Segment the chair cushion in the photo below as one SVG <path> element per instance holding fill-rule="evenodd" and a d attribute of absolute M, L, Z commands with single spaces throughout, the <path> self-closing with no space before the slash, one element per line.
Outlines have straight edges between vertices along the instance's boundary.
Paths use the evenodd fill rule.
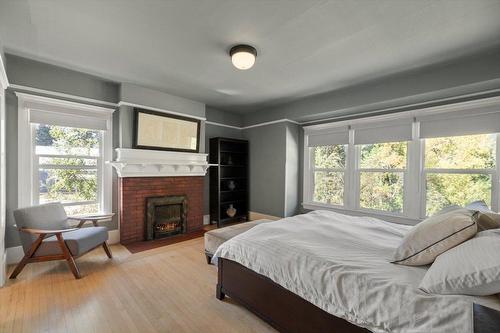
<path fill-rule="evenodd" d="M 108 239 L 107 227 L 89 227 L 87 228 L 82 228 L 78 230 L 64 233 L 62 234 L 65 242 L 70 251 L 73 256 L 79 256 L 100 245 Z M 44 240 L 36 252 L 35 256 L 53 255 L 62 254 L 62 251 L 57 240 L 56 236 L 51 236 Z"/>
<path fill-rule="evenodd" d="M 205 241 L 205 249 L 206 253 L 212 255 L 222 243 L 250 229 L 259 224 L 267 222 L 271 222 L 273 220 L 261 219 L 262 220 L 257 220 L 238 224 L 217 229 L 212 230 L 205 233 L 204 237 Z"/>

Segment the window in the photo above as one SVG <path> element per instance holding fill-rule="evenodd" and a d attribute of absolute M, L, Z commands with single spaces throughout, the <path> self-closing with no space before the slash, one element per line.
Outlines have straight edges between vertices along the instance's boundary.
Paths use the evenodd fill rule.
<path fill-rule="evenodd" d="M 313 165 L 314 188 L 313 201 L 335 205 L 343 205 L 344 199 L 344 183 L 345 173 L 346 151 L 346 145 L 332 145 L 330 146 L 319 146 L 312 148 L 314 159 Z"/>
<path fill-rule="evenodd" d="M 500 210 L 500 167 L 496 160 L 500 150 L 500 97 L 489 98 L 365 118 L 341 120 L 335 123 L 322 123 L 304 127 L 304 161 L 303 206 L 307 209 L 331 209 L 357 215 L 361 213 L 396 222 L 415 223 L 449 205 L 464 206 L 474 201 L 484 200 L 494 212 Z"/>
<path fill-rule="evenodd" d="M 484 200 L 491 208 L 492 200 L 492 177 L 495 173 L 496 163 L 495 159 L 496 143 L 496 134 L 481 134 L 477 135 L 458 136 L 438 138 L 430 138 L 425 140 L 425 169 L 426 207 L 426 215 L 431 215 L 442 208 L 451 204 L 463 205 L 476 200 Z"/>
<path fill-rule="evenodd" d="M 41 124 L 32 124 L 35 134 L 34 165 L 38 167 L 34 175 L 37 179 L 39 186 L 34 188 L 33 195 L 33 203 L 40 204 L 57 201 L 63 204 L 68 214 L 96 213 L 103 210 L 99 205 L 99 198 L 100 194 L 99 187 L 102 175 L 101 151 L 102 139 L 101 131 Z"/>
<path fill-rule="evenodd" d="M 111 212 L 112 178 L 111 166 L 105 163 L 112 159 L 112 114 L 114 110 L 106 108 L 16 92 L 18 100 L 18 203 L 20 207 L 53 202 L 62 202 L 68 215 Z"/>
<path fill-rule="evenodd" d="M 361 208 L 365 208 L 399 213 L 403 211 L 404 188 L 403 188 L 407 159 L 407 142 L 397 142 L 393 143 L 383 143 L 359 145 L 360 155 L 359 181 L 360 187 L 360 194 L 359 203 Z"/>

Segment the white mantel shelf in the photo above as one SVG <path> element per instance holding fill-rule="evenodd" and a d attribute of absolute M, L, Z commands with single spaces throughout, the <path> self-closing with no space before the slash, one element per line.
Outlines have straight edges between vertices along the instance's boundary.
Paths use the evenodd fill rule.
<path fill-rule="evenodd" d="M 107 162 L 115 168 L 119 177 L 157 177 L 180 176 L 205 176 L 208 168 L 213 165 L 207 162 L 207 154 L 163 151 L 135 149 L 116 148 L 116 153 L 117 159 L 113 161 Z"/>

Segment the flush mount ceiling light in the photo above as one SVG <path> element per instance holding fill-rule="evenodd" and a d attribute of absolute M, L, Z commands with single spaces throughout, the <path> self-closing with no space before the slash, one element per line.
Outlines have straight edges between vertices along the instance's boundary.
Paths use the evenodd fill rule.
<path fill-rule="evenodd" d="M 242 45 L 237 45 L 231 48 L 230 53 L 229 51 L 232 61 L 233 65 L 238 69 L 242 70 L 246 70 L 250 68 L 254 65 L 256 59 L 257 53 L 256 49 L 253 47 L 248 45 L 244 45 L 240 44 Z"/>

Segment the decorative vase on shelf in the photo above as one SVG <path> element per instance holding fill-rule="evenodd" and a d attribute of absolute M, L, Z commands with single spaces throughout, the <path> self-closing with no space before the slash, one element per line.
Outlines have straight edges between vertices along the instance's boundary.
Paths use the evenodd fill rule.
<path fill-rule="evenodd" d="M 232 180 L 231 179 L 228 183 L 228 188 L 231 192 L 232 191 L 236 188 L 236 185 L 234 181 Z"/>
<path fill-rule="evenodd" d="M 227 165 L 232 165 L 233 163 L 232 158 L 230 155 L 227 160 Z"/>
<path fill-rule="evenodd" d="M 235 216 L 237 211 L 233 206 L 233 204 L 230 204 L 229 208 L 226 211 L 227 215 L 232 218 L 233 217 Z"/>

